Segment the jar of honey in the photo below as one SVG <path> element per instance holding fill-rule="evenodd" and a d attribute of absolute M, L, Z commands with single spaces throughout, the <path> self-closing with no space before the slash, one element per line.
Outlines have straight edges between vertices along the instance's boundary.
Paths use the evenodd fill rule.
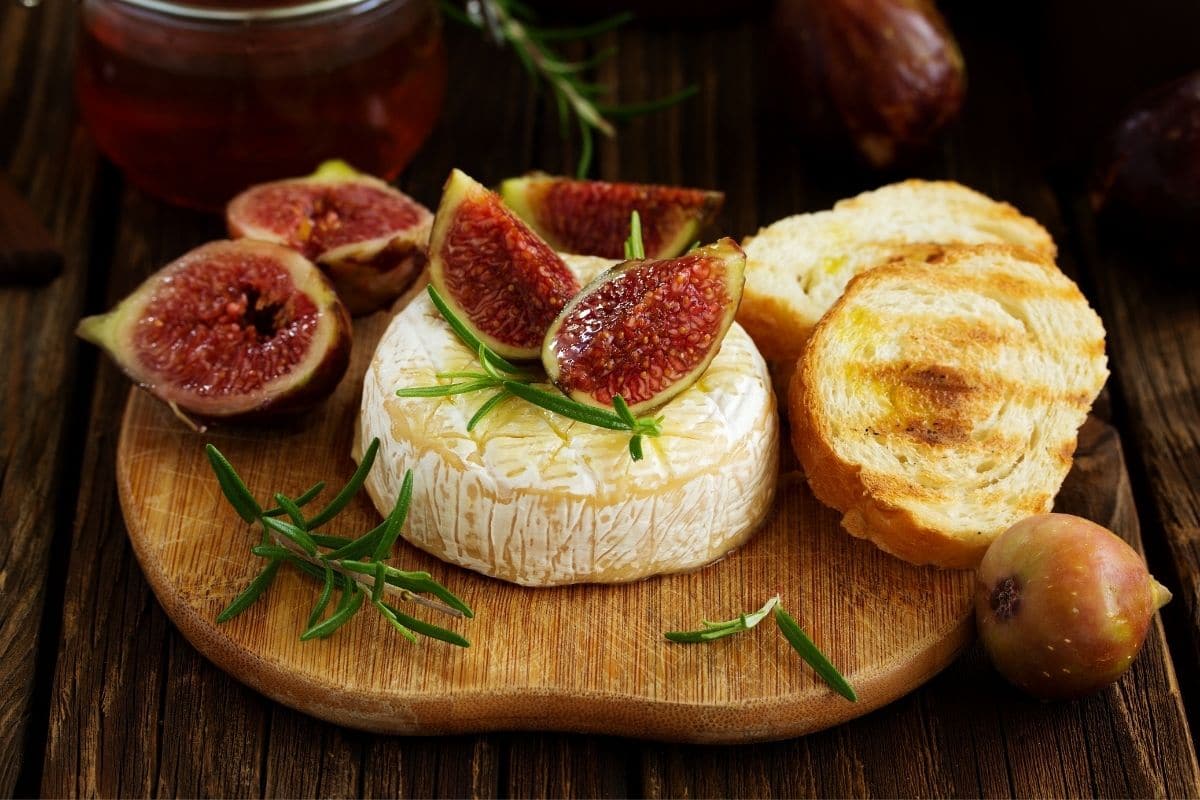
<path fill-rule="evenodd" d="M 81 35 L 75 75 L 77 96 L 83 119 L 101 151 L 122 169 L 129 181 L 153 195 L 183 205 L 215 210 L 249 184 L 308 173 L 327 158 L 342 158 L 363 170 L 392 180 L 409 161 L 433 128 L 445 94 L 446 61 L 435 0 L 83 0 Z"/>

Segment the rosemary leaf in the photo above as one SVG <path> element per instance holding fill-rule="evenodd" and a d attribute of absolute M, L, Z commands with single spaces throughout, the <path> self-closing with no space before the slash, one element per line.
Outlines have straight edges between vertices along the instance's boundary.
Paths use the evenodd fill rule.
<path fill-rule="evenodd" d="M 380 561 L 376 560 L 371 593 L 371 599 L 373 603 L 377 604 L 381 601 L 386 585 L 386 565 Z"/>
<path fill-rule="evenodd" d="M 425 636 L 436 639 L 465 648 L 470 648 L 470 641 L 456 633 L 441 627 L 404 614 L 394 607 L 384 604 L 400 623 L 412 630 Z"/>
<path fill-rule="evenodd" d="M 777 625 L 789 643 L 826 683 L 839 694 L 851 701 L 857 701 L 857 695 L 853 688 L 837 669 L 816 646 L 794 619 L 781 607 L 776 607 L 774 614 Z"/>
<path fill-rule="evenodd" d="M 591 126 L 581 117 L 580 122 L 580 155 L 576 170 L 576 179 L 586 179 L 594 159 L 594 137 Z"/>
<path fill-rule="evenodd" d="M 641 461 L 644 457 L 642 434 L 635 434 L 630 438 L 628 446 L 632 461 Z"/>
<path fill-rule="evenodd" d="M 538 39 L 544 42 L 592 38 L 622 26 L 635 18 L 633 13 L 626 11 L 590 24 L 576 27 L 548 28 L 537 28 L 526 25 L 526 30 Z"/>
<path fill-rule="evenodd" d="M 309 529 L 316 529 L 327 523 L 345 507 L 362 486 L 375 460 L 380 444 L 379 440 L 376 436 L 370 443 L 353 475 L 343 488 L 326 507 L 309 521 L 308 525 Z"/>
<path fill-rule="evenodd" d="M 393 608 L 378 600 L 374 600 L 374 604 L 379 610 L 387 622 L 410 641 L 416 643 L 416 637 L 413 632 L 400 620 L 398 615 Z"/>
<path fill-rule="evenodd" d="M 453 312 L 432 283 L 427 286 L 427 291 L 435 306 L 460 339 L 476 353 L 483 344 Z M 512 374 L 523 374 L 522 370 L 497 354 L 492 353 L 491 356 L 493 365 L 502 371 Z"/>
<path fill-rule="evenodd" d="M 306 530 L 276 518 L 263 517 L 262 521 L 264 526 L 294 542 L 299 546 L 310 556 L 316 556 L 318 547 Z"/>
<path fill-rule="evenodd" d="M 625 256 L 626 260 L 641 259 L 645 259 L 645 254 L 641 223 L 639 213 L 635 210 L 631 212 L 631 228 L 629 236 L 625 242 L 624 246 Z"/>
<path fill-rule="evenodd" d="M 362 536 L 341 546 L 326 555 L 328 560 L 359 559 L 374 551 L 376 543 L 387 527 L 387 519 L 378 526 Z"/>
<path fill-rule="evenodd" d="M 252 546 L 251 553 L 259 557 L 270 559 L 285 559 L 294 554 L 294 552 L 285 547 L 274 544 L 260 545 Z"/>
<path fill-rule="evenodd" d="M 625 421 L 631 430 L 637 428 L 637 421 L 624 399 L 620 394 L 613 395 L 613 404 L 616 414 Z"/>
<path fill-rule="evenodd" d="M 334 573 L 328 562 L 324 562 L 324 583 L 322 591 L 315 606 L 310 614 L 306 623 L 306 629 L 312 629 L 321 620 L 330 601 L 335 584 Z"/>
<path fill-rule="evenodd" d="M 605 117 L 622 120 L 662 110 L 677 104 L 698 94 L 700 88 L 696 85 L 692 84 L 674 93 L 652 101 L 642 103 L 618 105 L 597 105 L 597 110 Z"/>
<path fill-rule="evenodd" d="M 302 529 L 307 530 L 307 526 L 302 512 L 297 504 L 287 496 L 281 493 L 275 493 L 275 499 L 277 503 L 293 521 L 293 524 Z"/>
<path fill-rule="evenodd" d="M 396 390 L 396 395 L 403 398 L 426 397 L 438 397 L 469 393 L 486 389 L 493 388 L 498 385 L 496 380 L 489 378 L 472 381 L 440 385 L 436 386 L 404 388 Z"/>
<path fill-rule="evenodd" d="M 319 481 L 294 500 L 295 504 L 299 507 L 303 507 L 316 498 L 324 489 L 326 485 L 325 481 Z"/>
<path fill-rule="evenodd" d="M 237 597 L 217 616 L 217 622 L 223 623 L 239 615 L 253 604 L 265 591 L 273 581 L 279 568 L 281 561 L 277 559 L 270 561 L 267 565 Z"/>
<path fill-rule="evenodd" d="M 502 403 L 506 399 L 511 396 L 506 392 L 501 390 L 484 402 L 467 423 L 466 431 L 472 432 L 482 419 Z"/>
<path fill-rule="evenodd" d="M 315 543 L 322 547 L 329 548 L 336 548 L 341 547 L 351 542 L 351 539 L 341 536 L 322 534 L 310 532 L 311 537 Z"/>
<path fill-rule="evenodd" d="M 490 377 L 487 373 L 472 371 L 454 371 L 450 372 L 444 372 L 436 373 L 435 377 L 439 379 L 451 379 L 464 378 L 472 380 L 484 380 Z"/>
<path fill-rule="evenodd" d="M 207 444 L 205 450 L 211 466 L 217 477 L 220 488 L 228 501 L 243 520 L 251 523 L 263 514 L 261 508 L 240 477 L 226 458 L 213 444 Z"/>
<path fill-rule="evenodd" d="M 411 502 L 414 482 L 413 473 L 410 468 L 406 473 L 395 505 L 387 518 L 385 527 L 374 547 L 372 559 L 382 564 L 381 560 L 389 555 L 406 519 Z M 382 575 L 378 575 L 378 579 L 382 582 Z"/>
<path fill-rule="evenodd" d="M 324 638 L 329 636 L 348 621 L 360 608 L 364 600 L 364 595 L 355 582 L 350 581 L 345 588 L 336 610 L 328 619 L 306 629 L 300 636 L 301 641 L 307 641 L 313 638 Z"/>
<path fill-rule="evenodd" d="M 504 381 L 503 388 L 512 394 L 533 404 L 558 414 L 599 427 L 614 430 L 629 430 L 627 423 L 615 414 L 595 407 L 576 402 L 561 394 L 553 394 L 526 384 L 518 383 L 514 381 Z"/>
<path fill-rule="evenodd" d="M 302 508 L 318 496 L 325 486 L 325 481 L 319 481 L 302 494 L 293 500 L 295 505 Z M 281 516 L 287 513 L 284 508 L 277 506 L 263 512 L 263 516 Z"/>
<path fill-rule="evenodd" d="M 474 618 L 474 612 L 466 603 L 441 584 L 434 580 L 426 573 L 406 573 L 389 567 L 386 581 L 390 584 L 417 593 L 431 594 L 439 599 L 468 618 Z"/>

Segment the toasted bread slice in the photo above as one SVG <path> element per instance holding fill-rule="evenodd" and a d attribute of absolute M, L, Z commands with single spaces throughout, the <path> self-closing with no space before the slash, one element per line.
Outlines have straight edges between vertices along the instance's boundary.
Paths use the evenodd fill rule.
<path fill-rule="evenodd" d="M 1057 252 L 1051 236 L 1037 222 L 1020 214 L 1016 209 L 954 182 L 907 180 L 839 202 L 832 210 L 788 217 L 765 228 L 743 243 L 747 256 L 745 292 L 737 318 L 768 360 L 796 359 L 816 322 L 836 301 L 853 275 L 887 261 L 931 252 L 929 245 L 1008 243 L 1022 246 L 1052 260 Z"/>
<path fill-rule="evenodd" d="M 992 538 L 1026 515 L 1048 511 L 1071 465 L 1078 431 L 1107 376 L 1103 325 L 1073 282 L 1049 262 L 1011 245 L 953 247 L 927 260 L 903 260 L 859 274 L 813 331 L 791 382 L 789 401 L 793 445 L 815 496 L 843 514 L 843 527 L 911 563 L 963 568 L 976 567 Z"/>

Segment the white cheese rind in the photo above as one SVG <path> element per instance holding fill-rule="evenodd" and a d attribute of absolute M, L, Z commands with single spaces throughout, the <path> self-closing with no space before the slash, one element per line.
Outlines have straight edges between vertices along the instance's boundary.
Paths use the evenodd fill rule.
<path fill-rule="evenodd" d="M 393 506 L 406 469 L 414 470 L 414 498 L 403 534 L 413 544 L 449 562 L 513 582 L 539 586 L 584 582 L 617 582 L 695 568 L 717 559 L 747 540 L 769 510 L 777 478 L 778 428 L 775 400 L 765 364 L 747 334 L 735 324 L 702 380 L 663 407 L 663 435 L 644 442 L 645 459 L 635 463 L 627 453 L 628 434 L 600 429 L 556 415 L 512 397 L 467 434 L 466 423 L 490 394 L 485 392 L 442 398 L 397 398 L 397 387 L 436 385 L 438 372 L 478 369 L 476 356 L 457 339 L 424 293 L 394 318 L 379 344 L 365 378 L 356 450 L 378 435 L 381 452 L 365 486 L 382 514 Z"/>

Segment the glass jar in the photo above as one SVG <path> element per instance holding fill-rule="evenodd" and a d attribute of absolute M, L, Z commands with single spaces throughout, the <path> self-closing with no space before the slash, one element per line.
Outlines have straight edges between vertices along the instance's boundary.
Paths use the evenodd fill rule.
<path fill-rule="evenodd" d="M 74 79 L 81 113 L 100 150 L 123 170 L 129 181 L 157 197 L 196 208 L 217 209 L 251 183 L 305 174 L 326 158 L 343 158 L 358 168 L 392 180 L 430 134 L 445 95 L 446 63 L 436 0 L 82 0 L 82 29 Z"/>

